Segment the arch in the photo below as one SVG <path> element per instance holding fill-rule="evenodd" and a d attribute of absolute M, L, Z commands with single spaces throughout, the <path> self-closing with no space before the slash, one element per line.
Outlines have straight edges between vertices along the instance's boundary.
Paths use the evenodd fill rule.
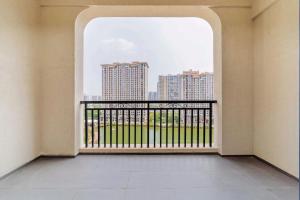
<path fill-rule="evenodd" d="M 201 6 L 91 6 L 80 13 L 77 17 L 75 24 L 75 77 L 74 81 L 75 89 L 75 109 L 75 152 L 79 152 L 80 144 L 81 130 L 83 130 L 83 122 L 81 114 L 81 108 L 79 103 L 83 97 L 83 60 L 84 54 L 83 50 L 84 46 L 84 32 L 88 23 L 95 18 L 102 17 L 197 17 L 206 20 L 212 28 L 213 32 L 213 49 L 214 61 L 213 59 L 214 67 L 214 96 L 217 101 L 216 112 L 217 113 L 215 121 L 216 126 L 215 131 L 217 133 L 214 141 L 217 146 L 221 148 L 222 134 L 222 41 L 221 22 L 217 14 L 209 8 Z"/>

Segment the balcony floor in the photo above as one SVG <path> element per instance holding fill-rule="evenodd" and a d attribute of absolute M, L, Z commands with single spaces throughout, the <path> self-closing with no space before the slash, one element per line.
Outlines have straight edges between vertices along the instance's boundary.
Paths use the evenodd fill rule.
<path fill-rule="evenodd" d="M 150 200 L 197 200 L 201 199 L 208 200 L 220 199 L 225 200 L 298 200 L 298 182 L 252 157 L 225 158 L 215 155 L 80 155 L 75 158 L 40 158 L 6 177 L 0 181 L 0 199 L 7 200 L 15 199 L 38 200 L 50 199 L 60 200 L 94 199 L 113 200 L 133 200 L 137 199 Z"/>

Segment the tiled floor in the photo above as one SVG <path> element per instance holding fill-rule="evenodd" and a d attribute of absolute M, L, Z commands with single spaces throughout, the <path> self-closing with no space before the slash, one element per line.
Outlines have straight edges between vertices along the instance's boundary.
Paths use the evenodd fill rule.
<path fill-rule="evenodd" d="M 41 158 L 18 170 L 0 181 L 0 200 L 7 200 L 29 200 L 33 199 L 42 200 L 46 199 L 53 200 L 75 200 L 84 199 L 91 200 L 95 199 L 100 200 L 194 200 L 263 200 L 298 200 L 298 182 L 257 160 L 251 157 L 241 158 L 225 158 L 215 155 L 81 155 L 74 158 Z"/>

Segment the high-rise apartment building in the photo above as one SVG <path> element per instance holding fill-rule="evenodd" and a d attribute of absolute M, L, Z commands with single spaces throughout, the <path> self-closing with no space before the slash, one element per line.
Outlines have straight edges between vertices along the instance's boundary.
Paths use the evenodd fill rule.
<path fill-rule="evenodd" d="M 161 100 L 166 100 L 168 99 L 167 92 L 167 76 L 161 76 L 160 74 L 159 79 L 157 85 L 157 91 L 158 99 Z"/>
<path fill-rule="evenodd" d="M 199 85 L 200 89 L 200 99 L 208 100 L 212 100 L 214 99 L 213 92 L 214 94 L 213 79 L 213 73 L 209 73 L 207 72 L 205 73 L 201 73 L 200 76 L 200 81 Z"/>
<path fill-rule="evenodd" d="M 126 101 L 135 100 L 148 100 L 148 71 L 149 65 L 145 62 L 133 62 L 131 63 L 121 63 L 105 64 L 101 65 L 102 67 L 102 99 L 106 101 L 113 100 L 128 100 Z"/>
<path fill-rule="evenodd" d="M 213 74 L 207 72 L 203 73 L 199 73 L 199 71 L 195 71 L 189 70 L 190 71 L 185 71 L 182 73 L 183 89 L 183 100 L 212 100 L 213 98 Z"/>
<path fill-rule="evenodd" d="M 165 76 L 159 76 L 159 81 L 157 85 L 158 96 L 159 100 L 181 100 L 182 98 L 182 80 L 181 75 L 169 75 Z"/>
<path fill-rule="evenodd" d="M 199 71 L 195 71 L 189 70 L 191 71 L 183 71 L 182 75 L 181 75 L 183 83 L 183 88 L 182 92 L 183 92 L 182 96 L 183 100 L 200 100 L 196 98 L 200 96 L 199 95 L 200 91 L 199 88 L 200 84 L 199 83 Z"/>
<path fill-rule="evenodd" d="M 181 100 L 182 98 L 182 94 L 183 84 L 182 80 L 181 75 L 168 75 L 167 78 L 167 99 L 170 100 Z"/>
<path fill-rule="evenodd" d="M 185 71 L 181 74 L 175 75 L 159 76 L 159 80 L 157 85 L 158 99 L 161 100 L 209 100 L 213 99 L 213 74 L 207 72 L 203 73 L 199 73 L 199 71 L 195 71 L 189 70 L 190 71 Z"/>

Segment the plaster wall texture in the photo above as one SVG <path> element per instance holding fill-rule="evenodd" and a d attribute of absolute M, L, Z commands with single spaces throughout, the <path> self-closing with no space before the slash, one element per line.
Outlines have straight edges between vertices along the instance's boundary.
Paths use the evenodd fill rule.
<path fill-rule="evenodd" d="M 264 159 L 294 176 L 299 177 L 298 165 L 299 161 L 299 1 L 295 0 L 289 0 L 288 4 L 285 0 L 278 0 L 261 14 L 254 19 L 254 121 L 254 154 Z"/>
<path fill-rule="evenodd" d="M 41 120 L 39 116 L 40 106 L 39 81 L 40 81 L 38 61 L 38 34 L 39 30 L 38 25 L 38 18 L 40 13 L 39 4 L 34 0 L 12 0 L 8 1 L 1 1 L 0 14 L 0 70 L 0 128 L 0 177 L 39 156 L 40 142 L 40 126 Z"/>

